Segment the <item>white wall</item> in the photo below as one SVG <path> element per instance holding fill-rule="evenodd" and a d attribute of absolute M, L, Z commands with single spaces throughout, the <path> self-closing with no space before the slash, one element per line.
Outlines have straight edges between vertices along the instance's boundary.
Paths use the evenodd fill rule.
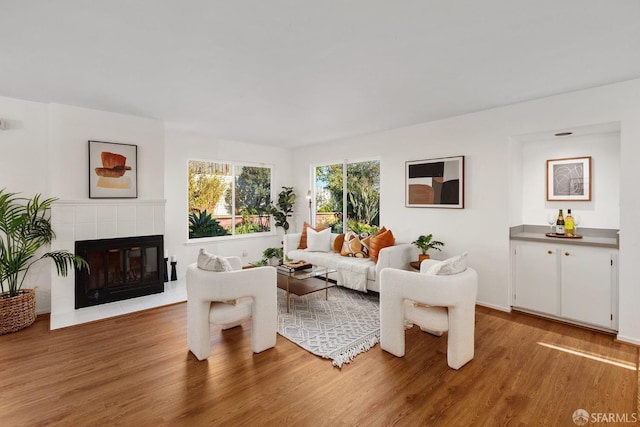
<path fill-rule="evenodd" d="M 187 245 L 187 161 L 191 159 L 225 160 L 272 165 L 274 172 L 274 196 L 285 186 L 292 186 L 291 154 L 289 150 L 225 141 L 179 133 L 168 133 L 166 145 L 164 124 L 156 120 L 56 104 L 45 104 L 0 97 L 0 117 L 8 121 L 8 129 L 0 132 L 0 183 L 10 191 L 32 195 L 38 192 L 59 198 L 65 208 L 80 203 L 82 211 L 98 212 L 103 209 L 114 210 L 121 201 L 128 210 L 149 209 L 148 203 L 156 204 L 166 199 L 165 216 L 165 248 L 178 257 L 178 277 L 183 279 L 187 263 L 195 261 L 197 250 L 201 247 L 223 255 L 241 255 L 246 250 L 245 262 L 259 260 L 265 247 L 280 246 L 282 230 L 278 230 L 267 236 L 232 239 L 219 243 L 203 242 Z M 88 200 L 88 140 L 135 144 L 138 148 L 138 199 L 115 200 L 112 207 L 106 200 Z M 51 311 L 51 267 L 43 264 L 31 270 L 26 287 L 37 286 L 37 309 L 39 313 Z M 105 236 L 95 213 L 83 229 L 87 235 Z M 77 230 L 69 228 L 64 234 L 64 244 L 71 246 Z M 136 223 L 134 229 L 140 229 L 156 225 Z M 125 231 L 119 226 L 111 231 L 119 236 Z M 55 283 L 67 283 L 70 279 L 54 278 Z M 56 301 L 59 306 L 68 307 L 70 301 Z M 146 206 L 137 207 L 138 202 Z M 153 218 L 159 218 L 157 211 Z"/>
<path fill-rule="evenodd" d="M 48 109 L 45 104 L 0 97 L 0 118 L 7 120 L 7 128 L 0 131 L 0 187 L 9 192 L 20 193 L 25 197 L 30 197 L 37 193 L 41 193 L 46 197 L 53 196 L 49 191 L 47 178 L 49 165 L 47 161 L 49 117 Z M 36 284 L 38 288 L 36 302 L 38 312 L 47 312 L 50 302 L 49 290 L 50 286 L 50 269 L 44 264 L 36 264 L 30 272 L 31 283 Z"/>
<path fill-rule="evenodd" d="M 66 200 L 80 200 L 88 198 L 88 140 L 134 144 L 138 146 L 138 199 L 162 199 L 164 195 L 164 125 L 161 121 L 57 104 L 47 104 L 0 97 L 0 117 L 7 120 L 9 128 L 0 131 L 0 172 L 1 186 L 13 192 L 22 192 L 26 195 L 36 192 Z"/>
<path fill-rule="evenodd" d="M 310 164 L 334 162 L 353 157 L 362 157 L 364 152 L 381 159 L 381 225 L 391 228 L 399 241 L 410 242 L 420 234 L 430 233 L 446 243 L 443 253 L 436 256 L 442 259 L 469 250 L 469 262 L 479 273 L 479 303 L 508 311 L 510 290 L 509 275 L 509 227 L 515 216 L 522 222 L 523 205 L 535 204 L 545 206 L 545 193 L 522 195 L 523 182 L 516 178 L 524 164 L 518 161 L 526 149 L 510 146 L 514 136 L 555 129 L 620 121 L 620 229 L 620 339 L 640 343 L 640 311 L 636 310 L 640 295 L 634 264 L 640 256 L 640 194 L 634 188 L 636 165 L 640 150 L 640 79 L 557 96 L 394 130 L 296 149 L 294 153 L 295 182 L 305 186 L 309 185 Z M 404 161 L 457 155 L 465 155 L 465 210 L 404 208 Z M 614 153 L 605 161 L 602 156 L 607 155 L 598 145 L 593 179 L 600 179 L 615 168 Z M 609 214 L 594 213 L 588 220 L 592 228 L 617 227 L 615 221 L 610 223 L 605 219 Z M 603 190 L 596 187 L 594 209 L 601 209 L 601 202 L 609 204 Z"/>
<path fill-rule="evenodd" d="M 51 131 L 49 148 L 50 180 L 50 190 L 62 200 L 80 200 L 88 198 L 88 141 L 93 140 L 137 145 L 138 199 L 144 200 L 164 198 L 164 124 L 160 121 L 150 119 L 56 104 L 51 104 L 50 109 Z"/>
<path fill-rule="evenodd" d="M 164 124 L 156 120 L 111 113 L 57 104 L 45 104 L 0 97 L 0 117 L 8 121 L 8 129 L 0 131 L 0 187 L 12 192 L 21 192 L 28 198 L 39 192 L 48 197 L 56 197 L 63 201 L 77 200 L 88 201 L 88 140 L 96 140 L 134 144 L 138 146 L 138 200 L 162 200 L 164 196 Z M 25 287 L 37 287 L 36 300 L 38 313 L 51 311 L 52 265 L 43 262 L 35 265 L 25 282 Z M 66 241 L 77 236 L 66 236 Z"/>
<path fill-rule="evenodd" d="M 380 225 L 391 229 L 398 242 L 410 243 L 421 234 L 433 233 L 435 238 L 446 243 L 442 252 L 431 255 L 441 260 L 468 250 L 470 264 L 478 270 L 479 275 L 489 281 L 499 277 L 506 281 L 508 253 L 503 244 L 508 239 L 507 214 L 507 180 L 502 177 L 502 168 L 508 163 L 507 150 L 501 150 L 492 130 L 481 115 L 466 116 L 461 127 L 459 119 L 440 121 L 324 144 L 301 148 L 295 151 L 296 182 L 309 182 L 309 158 L 316 163 L 339 162 L 343 159 L 361 158 L 364 152 L 381 159 L 380 171 L 381 194 Z M 465 155 L 465 180 L 464 209 L 405 208 L 405 161 Z M 478 299 L 484 304 L 504 309 L 508 308 L 508 297 L 506 287 L 480 286 Z"/>
<path fill-rule="evenodd" d="M 49 116 L 47 104 L 0 97 L 0 118 L 7 120 L 7 129 L 0 131 L 0 188 L 5 188 L 10 192 L 19 192 L 28 195 L 39 193 L 49 196 L 48 189 L 48 179 L 42 179 L 48 175 L 48 168 L 47 155 L 49 136 Z"/>
<path fill-rule="evenodd" d="M 556 217 L 559 209 L 563 209 L 566 216 L 567 209 L 571 209 L 574 216 L 579 215 L 581 219 L 579 227 L 619 229 L 620 216 L 620 133 L 595 134 L 573 137 L 566 137 L 529 141 L 522 143 L 522 167 L 521 171 L 522 183 L 521 189 L 523 200 L 519 224 L 547 225 L 546 218 L 547 213 L 553 213 Z M 551 159 L 592 156 L 592 200 L 581 202 L 558 202 L 546 200 L 546 160 Z"/>
<path fill-rule="evenodd" d="M 275 199 L 283 186 L 292 186 L 292 174 L 290 165 L 292 157 L 290 150 L 243 143 L 217 140 L 212 138 L 185 133 L 167 131 L 165 135 L 166 144 L 165 148 L 166 168 L 165 178 L 166 214 L 166 223 L 165 246 L 171 255 L 176 255 L 178 262 L 177 268 L 178 278 L 184 277 L 186 265 L 196 261 L 198 249 L 203 248 L 212 253 L 225 256 L 241 256 L 245 263 L 260 260 L 264 249 L 268 247 L 281 247 L 281 228 L 266 236 L 250 236 L 212 241 L 208 239 L 200 239 L 188 244 L 188 160 L 230 161 L 269 166 L 273 168 L 273 195 Z M 298 191 L 297 196 L 304 198 L 306 194 L 306 189 L 304 195 Z M 247 251 L 247 256 L 242 257 L 243 251 Z"/>
<path fill-rule="evenodd" d="M 637 309 L 640 293 L 634 264 L 640 257 L 640 195 L 635 189 L 640 143 L 640 79 L 627 82 L 581 91 L 394 130 L 305 147 L 291 151 L 166 132 L 164 148 L 162 123 L 156 121 L 65 106 L 42 104 L 0 97 L 0 117 L 8 120 L 9 130 L 0 131 L 0 185 L 12 191 L 39 192 L 67 199 L 85 199 L 87 195 L 86 141 L 90 139 L 139 144 L 139 150 L 139 197 L 145 199 L 166 198 L 166 247 L 179 257 L 179 274 L 184 275 L 184 266 L 193 259 L 200 245 L 223 255 L 241 255 L 243 248 L 248 251 L 247 260 L 259 258 L 262 248 L 279 245 L 280 236 L 252 237 L 212 244 L 187 246 L 186 198 L 187 162 L 190 158 L 255 162 L 275 165 L 275 194 L 284 185 L 293 185 L 299 197 L 293 225 L 297 231 L 308 214 L 305 197 L 310 184 L 310 165 L 342 161 L 346 159 L 381 158 L 381 224 L 391 228 L 399 241 L 408 243 L 420 234 L 431 232 L 446 245 L 441 258 L 469 250 L 469 263 L 479 272 L 480 284 L 478 299 L 481 304 L 503 309 L 509 309 L 509 226 L 523 214 L 523 205 L 531 202 L 522 196 L 522 181 L 518 182 L 518 149 L 512 146 L 513 137 L 548 130 L 612 122 L 620 122 L 620 298 L 619 339 L 640 344 L 640 313 Z M 465 155 L 465 210 L 404 208 L 404 161 L 456 155 Z M 597 190 L 594 210 L 599 209 L 601 190 Z M 38 281 L 39 289 L 50 287 L 49 283 Z M 602 215 L 595 213 L 592 221 L 600 223 Z M 595 162 L 594 179 L 601 175 Z"/>

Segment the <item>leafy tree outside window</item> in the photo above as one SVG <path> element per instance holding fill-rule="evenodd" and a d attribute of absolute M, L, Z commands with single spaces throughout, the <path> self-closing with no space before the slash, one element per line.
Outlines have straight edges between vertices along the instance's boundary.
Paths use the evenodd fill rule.
<path fill-rule="evenodd" d="M 235 215 L 242 217 L 242 222 L 236 226 L 236 234 L 244 234 L 270 231 L 271 177 L 271 169 L 263 167 L 241 166 L 236 166 L 235 187 Z"/>
<path fill-rule="evenodd" d="M 379 183 L 380 167 L 380 161 L 371 161 L 324 165 L 315 168 L 315 177 L 316 187 L 315 191 L 316 211 L 315 216 L 317 225 L 325 224 L 330 225 L 334 232 L 344 232 L 344 218 L 347 218 L 347 227 L 357 232 L 367 231 L 379 227 L 379 201 L 380 187 Z"/>
<path fill-rule="evenodd" d="M 271 199 L 271 168 L 229 163 L 223 163 L 196 161 L 189 161 L 189 239 L 266 232 L 271 231 L 271 221 L 269 210 Z"/>

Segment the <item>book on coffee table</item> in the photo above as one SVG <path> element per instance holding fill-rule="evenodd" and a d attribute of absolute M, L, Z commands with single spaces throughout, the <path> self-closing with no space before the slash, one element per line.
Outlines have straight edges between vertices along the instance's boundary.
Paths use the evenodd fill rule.
<path fill-rule="evenodd" d="M 299 260 L 301 261 L 297 261 L 285 262 L 277 268 L 279 268 L 288 272 L 292 272 L 312 268 L 313 266 L 312 264 L 303 260 Z"/>

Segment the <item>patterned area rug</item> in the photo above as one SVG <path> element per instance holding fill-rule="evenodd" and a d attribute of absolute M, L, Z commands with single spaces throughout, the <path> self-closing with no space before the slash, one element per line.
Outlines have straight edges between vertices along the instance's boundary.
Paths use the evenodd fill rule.
<path fill-rule="evenodd" d="M 359 354 L 368 350 L 377 344 L 380 338 L 378 293 L 363 293 L 340 287 L 329 288 L 329 298 L 325 301 L 325 291 L 320 291 L 302 296 L 291 295 L 290 304 L 290 313 L 286 312 L 286 292 L 278 288 L 278 333 L 308 351 L 321 357 L 333 360 L 333 365 L 341 368 L 344 363 L 348 363 Z"/>

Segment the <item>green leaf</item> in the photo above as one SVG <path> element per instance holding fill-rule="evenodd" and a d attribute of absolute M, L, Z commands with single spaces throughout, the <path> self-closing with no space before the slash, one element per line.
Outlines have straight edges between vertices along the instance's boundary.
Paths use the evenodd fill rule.
<path fill-rule="evenodd" d="M 48 246 L 55 237 L 50 221 L 50 208 L 56 198 L 42 199 L 40 194 L 36 194 L 32 199 L 20 198 L 17 193 L 11 193 L 2 188 L 0 192 L 0 287 L 2 292 L 8 292 L 10 296 L 18 295 L 29 269 L 34 263 L 44 259 L 50 259 L 54 264 L 59 275 L 66 276 L 70 268 L 89 268 L 85 260 L 67 251 L 52 251 L 44 253 L 39 258 L 35 258 L 36 253 L 44 246 Z"/>

